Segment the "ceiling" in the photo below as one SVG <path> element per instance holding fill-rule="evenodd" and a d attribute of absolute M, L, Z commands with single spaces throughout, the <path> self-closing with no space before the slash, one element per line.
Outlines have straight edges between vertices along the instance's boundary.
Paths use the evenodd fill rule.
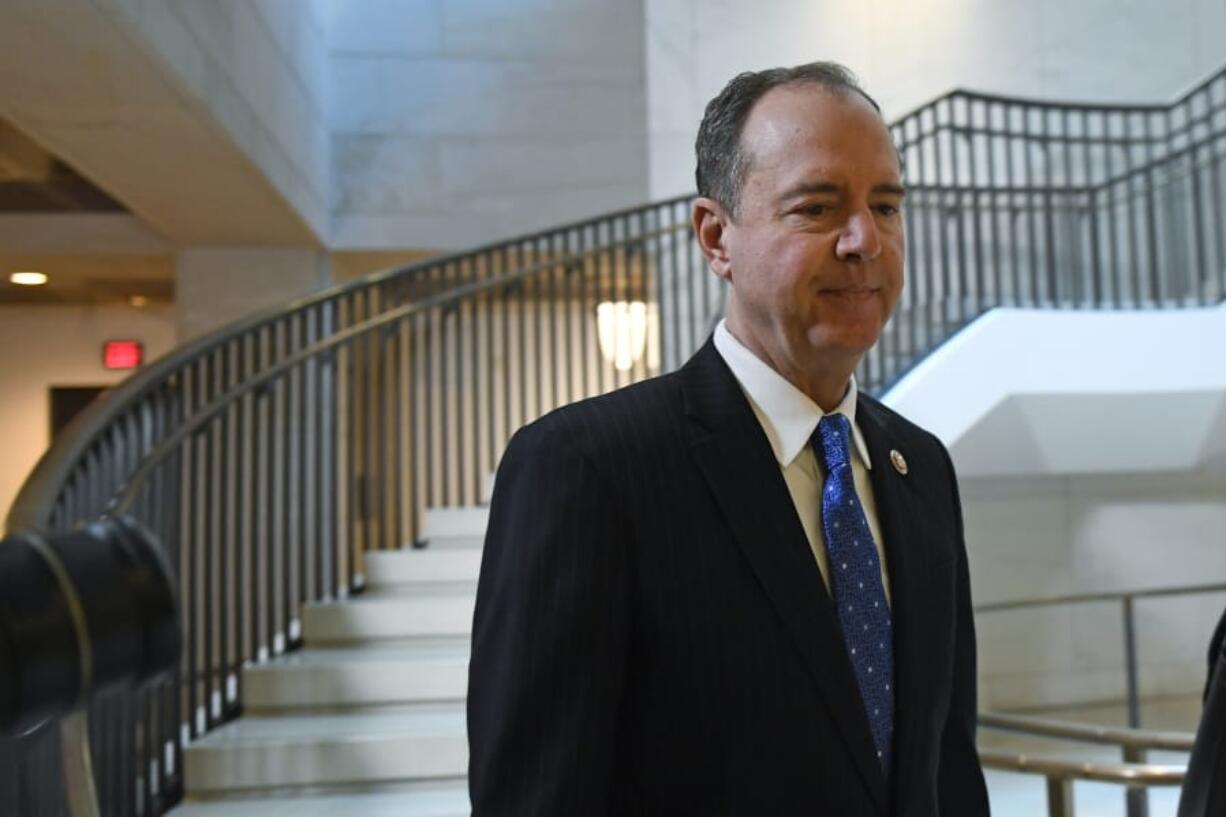
<path fill-rule="evenodd" d="M 0 213 L 124 212 L 123 206 L 76 172 L 72 168 L 49 153 L 7 121 L 0 119 Z"/>
<path fill-rule="evenodd" d="M 138 303 L 157 304 L 174 303 L 173 262 L 168 252 L 136 253 L 112 252 L 47 252 L 13 251 L 17 242 L 0 243 L 0 304 L 128 304 Z M 0 118 L 0 218 L 32 215 L 69 217 L 93 214 L 126 214 L 123 206 L 8 122 Z M 58 238 L 62 248 L 73 247 L 88 245 L 90 239 L 79 220 L 69 218 L 68 235 Z M 8 281 L 9 273 L 30 270 L 48 274 L 48 283 L 41 286 L 20 286 Z M 35 229 L 51 223 L 41 219 Z"/>
<path fill-rule="evenodd" d="M 21 254 L 0 252 L 0 269 L 5 273 L 0 279 L 0 303 L 17 304 L 131 304 L 134 297 L 144 298 L 148 304 L 168 304 L 174 301 L 173 259 L 168 255 L 90 254 Z M 23 286 L 9 283 L 8 273 L 32 269 L 47 274 L 49 283 L 41 286 Z"/>

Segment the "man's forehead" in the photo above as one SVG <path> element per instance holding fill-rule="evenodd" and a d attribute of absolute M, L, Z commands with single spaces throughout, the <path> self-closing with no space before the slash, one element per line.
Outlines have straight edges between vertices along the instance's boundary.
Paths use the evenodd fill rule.
<path fill-rule="evenodd" d="M 763 136 L 786 136 L 822 130 L 827 125 L 835 121 L 843 125 L 853 125 L 858 129 L 875 129 L 887 134 L 888 130 L 878 111 L 862 96 L 854 92 L 828 88 L 812 82 L 797 82 L 771 88 L 750 108 L 741 136 L 752 135 L 759 130 Z"/>
<path fill-rule="evenodd" d="M 753 107 L 742 131 L 741 146 L 751 170 L 783 169 L 808 178 L 838 181 L 835 177 L 846 171 L 845 163 L 854 161 L 858 170 L 873 174 L 873 184 L 899 183 L 900 170 L 897 154 L 884 121 L 873 107 L 858 94 L 830 90 L 812 83 L 797 83 L 770 89 Z"/>

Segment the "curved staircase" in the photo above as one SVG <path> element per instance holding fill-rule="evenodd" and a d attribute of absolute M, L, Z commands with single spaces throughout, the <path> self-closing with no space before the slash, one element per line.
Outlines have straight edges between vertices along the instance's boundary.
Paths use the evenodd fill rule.
<path fill-rule="evenodd" d="M 171 812 L 182 817 L 256 817 L 355 814 L 412 817 L 457 817 L 468 814 L 467 741 L 464 706 L 473 603 L 487 513 L 483 507 L 427 511 L 423 518 L 423 548 L 370 552 L 365 561 L 365 592 L 344 600 L 306 605 L 302 619 L 303 649 L 245 669 L 241 680 L 243 715 L 189 745 L 184 754 L 187 803 Z"/>

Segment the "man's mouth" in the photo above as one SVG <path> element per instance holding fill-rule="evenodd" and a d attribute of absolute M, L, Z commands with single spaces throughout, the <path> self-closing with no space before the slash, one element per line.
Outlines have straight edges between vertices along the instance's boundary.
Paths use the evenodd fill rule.
<path fill-rule="evenodd" d="M 876 295 L 879 291 L 878 287 L 855 286 L 851 287 L 830 288 L 819 290 L 819 294 L 826 296 L 850 299 L 866 299 Z"/>

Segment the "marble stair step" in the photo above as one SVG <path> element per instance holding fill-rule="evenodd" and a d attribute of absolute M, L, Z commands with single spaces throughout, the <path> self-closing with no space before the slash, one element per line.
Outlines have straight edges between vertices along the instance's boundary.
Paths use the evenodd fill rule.
<path fill-rule="evenodd" d="M 366 591 L 374 592 L 396 591 L 413 588 L 421 584 L 466 582 L 475 583 L 478 577 L 481 559 L 481 550 L 476 548 L 427 548 L 365 552 L 364 558 L 365 566 L 364 572 Z"/>
<path fill-rule="evenodd" d="M 342 648 L 310 648 L 282 656 L 271 662 L 245 668 L 242 679 L 242 701 L 245 711 L 289 710 L 310 707 L 358 707 L 427 702 L 462 701 L 466 695 L 469 645 L 465 638 L 437 643 L 380 644 Z"/>
<path fill-rule="evenodd" d="M 475 583 L 464 582 L 421 586 L 406 594 L 376 594 L 356 596 L 340 601 L 314 603 L 304 606 L 302 613 L 303 640 L 307 647 L 386 640 L 453 638 L 470 635 L 476 591 Z"/>
<path fill-rule="evenodd" d="M 350 817 L 467 817 L 471 812 L 466 782 L 450 782 L 445 784 L 429 783 L 420 788 L 326 793 L 235 799 L 231 798 L 186 802 L 168 813 L 173 817 Z"/>
<path fill-rule="evenodd" d="M 381 709 L 347 713 L 297 713 L 289 715 L 246 715 L 207 734 L 188 746 L 183 757 L 187 795 L 205 796 L 254 790 L 279 790 L 431 780 L 458 779 L 466 775 L 468 754 L 463 704 L 437 708 Z"/>
<path fill-rule="evenodd" d="M 484 506 L 450 508 L 431 508 L 425 512 L 419 534 L 419 539 L 433 548 L 481 548 L 488 525 L 489 508 Z"/>

